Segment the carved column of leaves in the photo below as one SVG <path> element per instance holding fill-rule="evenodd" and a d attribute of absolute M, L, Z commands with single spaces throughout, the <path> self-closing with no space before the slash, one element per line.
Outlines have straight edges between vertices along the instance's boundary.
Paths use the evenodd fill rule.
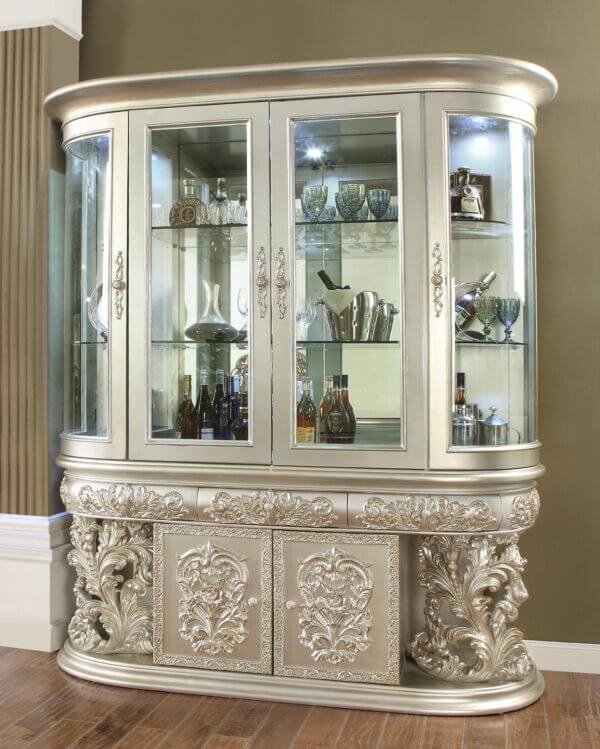
<path fill-rule="evenodd" d="M 510 625 L 516 620 L 519 608 L 529 597 L 521 577 L 526 561 L 519 553 L 517 535 L 493 536 L 438 535 L 423 538 L 419 551 L 419 583 L 426 588 L 425 627 L 411 643 L 410 652 L 418 666 L 435 676 L 449 681 L 480 682 L 495 680 L 523 680 L 534 666 L 524 645 L 522 631 Z M 442 609 L 444 602 L 459 624 L 444 624 Z"/>
<path fill-rule="evenodd" d="M 81 650 L 103 653 L 152 653 L 152 607 L 141 602 L 152 583 L 152 526 L 146 523 L 130 521 L 101 520 L 75 515 L 70 529 L 73 549 L 69 554 L 69 563 L 75 567 L 77 575 L 75 586 L 76 610 L 68 629 L 71 642 Z"/>

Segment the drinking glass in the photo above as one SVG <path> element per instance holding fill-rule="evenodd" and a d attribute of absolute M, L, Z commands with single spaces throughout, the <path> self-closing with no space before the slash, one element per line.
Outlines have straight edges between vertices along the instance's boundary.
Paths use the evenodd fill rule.
<path fill-rule="evenodd" d="M 341 186 L 340 192 L 341 200 L 345 206 L 355 219 L 364 204 L 366 195 L 365 194 L 365 185 L 358 183 L 349 183 Z"/>
<path fill-rule="evenodd" d="M 512 332 L 511 328 L 518 319 L 520 311 L 520 300 L 517 298 L 503 298 L 499 300 L 498 313 L 498 318 L 505 327 L 505 337 L 503 343 L 509 343 L 512 338 Z"/>
<path fill-rule="evenodd" d="M 306 340 L 307 332 L 308 328 L 316 318 L 316 307 L 313 301 L 309 298 L 302 298 L 298 304 L 296 315 L 296 321 L 300 329 L 300 340 Z"/>
<path fill-rule="evenodd" d="M 391 195 L 390 191 L 385 189 L 369 189 L 367 192 L 367 202 L 370 210 L 376 220 L 381 220 L 385 215 L 389 207 Z"/>
<path fill-rule="evenodd" d="M 475 305 L 475 311 L 477 317 L 483 326 L 484 342 L 494 342 L 494 339 L 490 336 L 492 324 L 498 315 L 498 310 L 500 301 L 499 297 L 493 296 L 481 296 L 477 301 Z"/>
<path fill-rule="evenodd" d="M 302 190 L 301 203 L 303 211 L 310 222 L 317 222 L 322 211 L 326 204 L 328 193 L 328 188 L 324 185 L 305 185 Z"/>

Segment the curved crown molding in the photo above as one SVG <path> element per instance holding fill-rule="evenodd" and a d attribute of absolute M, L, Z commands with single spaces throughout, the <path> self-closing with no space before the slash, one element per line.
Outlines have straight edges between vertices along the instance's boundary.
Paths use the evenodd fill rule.
<path fill-rule="evenodd" d="M 97 79 L 61 88 L 49 95 L 45 101 L 46 110 L 53 119 L 65 122 L 91 114 L 128 109 L 206 103 L 222 101 L 320 97 L 332 95 L 373 94 L 389 92 L 464 91 L 499 94 L 519 99 L 535 107 L 551 101 L 557 93 L 557 81 L 549 71 L 533 63 L 501 57 L 474 55 L 416 55 L 375 58 L 354 59 L 207 69 Z"/>

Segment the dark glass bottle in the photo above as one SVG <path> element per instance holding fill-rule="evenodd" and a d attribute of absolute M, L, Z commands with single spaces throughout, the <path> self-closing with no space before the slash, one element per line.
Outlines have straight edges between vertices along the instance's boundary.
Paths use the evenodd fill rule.
<path fill-rule="evenodd" d="M 208 389 L 208 372 L 205 368 L 200 370 L 200 391 L 198 397 L 197 412 L 198 438 L 208 440 L 214 439 L 214 414 Z"/>
<path fill-rule="evenodd" d="M 355 440 L 356 430 L 356 420 L 353 408 L 349 400 L 349 376 L 343 374 L 341 377 L 341 397 L 342 403 L 346 411 L 348 419 L 348 430 L 344 440 L 347 444 L 353 444 Z"/>
<path fill-rule="evenodd" d="M 326 419 L 332 398 L 333 390 L 333 376 L 326 376 L 325 381 L 325 392 L 319 407 L 319 440 L 322 444 L 327 442 L 327 426 Z"/>
<path fill-rule="evenodd" d="M 302 378 L 302 397 L 297 405 L 296 424 L 296 440 L 297 444 L 316 444 L 317 413 L 315 405 L 311 395 L 312 383 L 309 378 Z"/>
<path fill-rule="evenodd" d="M 227 415 L 227 419 L 222 426 L 221 421 L 221 401 L 225 398 L 224 379 L 224 370 L 220 369 L 216 369 L 216 383 L 212 401 L 213 419 L 214 439 L 226 439 L 224 434 L 228 426 L 228 413 Z"/>
<path fill-rule="evenodd" d="M 455 396 L 454 401 L 456 406 L 466 405 L 465 384 L 465 372 L 456 372 L 456 385 Z"/>
<path fill-rule="evenodd" d="M 198 437 L 197 416 L 196 409 L 191 398 L 192 379 L 190 375 L 183 375 L 183 396 L 178 408 L 176 424 L 176 433 L 179 438 L 184 439 L 194 439 Z"/>
<path fill-rule="evenodd" d="M 229 378 L 229 420 L 231 425 L 236 420 L 239 410 L 239 403 L 240 381 L 239 376 L 235 375 Z"/>
<path fill-rule="evenodd" d="M 247 393 L 242 391 L 239 395 L 239 409 L 236 418 L 231 425 L 231 429 L 234 439 L 238 441 L 244 441 L 248 439 L 248 398 Z"/>
<path fill-rule="evenodd" d="M 326 418 L 326 438 L 328 443 L 338 444 L 343 442 L 348 433 L 348 415 L 343 405 L 340 391 L 341 377 L 338 375 L 333 375 L 333 391 L 330 406 Z"/>

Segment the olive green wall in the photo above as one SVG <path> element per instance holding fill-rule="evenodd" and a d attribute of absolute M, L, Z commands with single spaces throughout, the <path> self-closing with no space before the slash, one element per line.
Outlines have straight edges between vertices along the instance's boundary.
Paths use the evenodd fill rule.
<path fill-rule="evenodd" d="M 400 54 L 447 52 L 480 53 L 529 59 L 550 69 L 559 79 L 558 99 L 540 112 L 536 156 L 539 295 L 540 426 L 548 475 L 541 484 L 542 512 L 538 525 L 523 538 L 522 547 L 529 560 L 526 579 L 531 596 L 519 619 L 529 639 L 590 642 L 600 641 L 600 537 L 600 57 L 598 50 L 600 3 L 596 0 L 512 0 L 475 2 L 366 0 L 230 0 L 223 2 L 185 0 L 83 0 L 84 28 L 80 61 L 82 78 L 198 67 Z"/>

